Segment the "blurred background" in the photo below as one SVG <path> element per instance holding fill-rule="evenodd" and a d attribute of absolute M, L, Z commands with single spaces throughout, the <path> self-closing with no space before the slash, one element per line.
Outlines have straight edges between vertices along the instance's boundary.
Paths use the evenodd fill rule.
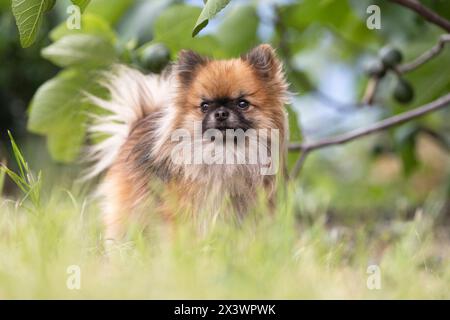
<path fill-rule="evenodd" d="M 236 57 L 262 42 L 271 42 L 284 62 L 293 95 L 290 111 L 291 141 L 310 141 L 348 131 L 427 103 L 450 91 L 450 47 L 436 58 L 404 77 L 413 88 L 413 100 L 404 105 L 393 98 L 397 78 L 390 74 L 383 78 L 372 105 L 361 104 L 368 79 L 367 66 L 377 60 L 380 49 L 388 45 L 398 49 L 406 61 L 410 61 L 436 44 L 442 31 L 411 11 L 388 1 L 364 0 L 303 0 L 295 1 L 283 0 L 233 1 L 193 39 L 190 34 L 203 6 L 203 0 L 92 0 L 83 13 L 80 30 L 67 30 L 69 0 L 58 0 L 54 9 L 45 14 L 35 43 L 27 48 L 22 48 L 9 0 L 0 0 L 0 159 L 13 166 L 7 130 L 12 132 L 33 167 L 58 177 L 61 172 L 79 172 L 77 160 L 85 140 L 86 112 L 93 109 L 81 101 L 79 90 L 96 90 L 93 80 L 98 72 L 117 62 L 130 64 L 146 72 L 159 72 L 171 60 L 175 59 L 179 50 L 189 48 L 217 58 Z M 314 152 L 307 160 L 298 182 L 301 186 L 298 196 L 303 198 L 300 206 L 326 208 L 327 219 L 368 221 L 412 216 L 419 207 L 431 202 L 437 225 L 448 222 L 450 185 L 450 112 L 449 108 L 391 130 L 344 145 Z M 369 14 L 365 11 L 371 3 L 381 7 L 381 30 L 369 30 L 365 24 Z M 420 1 L 445 17 L 450 19 L 450 1 L 438 0 Z M 67 36 L 81 36 L 79 43 L 64 41 Z M 299 154 L 292 153 L 288 158 L 291 168 Z M 69 58 L 80 52 L 86 55 L 78 61 Z M 6 185 L 6 193 L 16 192 L 11 183 Z M 298 212 L 317 212 L 317 210 L 301 210 Z"/>

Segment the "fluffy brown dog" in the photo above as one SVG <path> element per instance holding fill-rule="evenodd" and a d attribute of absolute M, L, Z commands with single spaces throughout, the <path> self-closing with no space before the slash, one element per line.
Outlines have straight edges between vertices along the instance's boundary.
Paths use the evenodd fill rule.
<path fill-rule="evenodd" d="M 90 129 L 92 133 L 106 138 L 92 147 L 90 155 L 95 164 L 89 176 L 107 171 L 98 191 L 102 197 L 107 239 L 119 239 L 124 236 L 129 222 L 144 223 L 149 215 L 157 213 L 167 217 L 175 217 L 184 214 L 204 224 L 221 215 L 243 216 L 255 202 L 259 189 L 268 193 L 267 200 L 273 194 L 276 178 L 283 169 L 263 173 L 263 168 L 284 161 L 273 157 L 283 157 L 287 127 L 284 107 L 287 97 L 287 86 L 280 62 L 269 45 L 261 45 L 239 58 L 228 60 L 211 60 L 191 51 L 180 51 L 178 62 L 161 75 L 144 75 L 136 70 L 121 66 L 107 76 L 104 85 L 110 91 L 110 100 L 104 100 L 97 97 L 90 97 L 92 102 L 110 113 L 105 116 L 99 117 Z M 260 152 L 264 148 L 269 157 L 270 162 L 250 161 L 250 152 Z M 226 149 L 220 161 L 204 162 L 205 151 L 216 161 L 221 150 L 216 147 L 225 145 L 234 147 Z M 222 161 L 231 154 L 234 160 L 243 154 L 240 162 Z M 230 139 L 228 135 L 235 132 L 245 135 L 241 141 L 238 133 Z M 261 139 L 259 131 L 271 131 Z M 272 135 L 273 130 L 279 134 Z"/>

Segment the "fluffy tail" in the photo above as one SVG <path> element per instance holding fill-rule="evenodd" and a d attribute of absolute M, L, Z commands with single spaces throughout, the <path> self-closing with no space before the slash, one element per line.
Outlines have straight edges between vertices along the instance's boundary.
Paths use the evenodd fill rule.
<path fill-rule="evenodd" d="M 122 146 L 126 140 L 135 123 L 150 113 L 157 110 L 167 103 L 172 91 L 171 79 L 171 75 L 145 75 L 137 70 L 123 66 L 115 66 L 112 72 L 105 74 L 104 80 L 99 83 L 109 91 L 109 99 L 105 100 L 96 96 L 86 94 L 89 102 L 108 112 L 106 115 L 92 115 L 93 120 L 93 124 L 89 126 L 88 132 L 93 141 L 100 140 L 100 142 L 88 147 L 87 154 L 87 159 L 92 165 L 85 174 L 84 178 L 89 179 L 94 177 L 102 172 L 111 166 L 117 157 Z"/>

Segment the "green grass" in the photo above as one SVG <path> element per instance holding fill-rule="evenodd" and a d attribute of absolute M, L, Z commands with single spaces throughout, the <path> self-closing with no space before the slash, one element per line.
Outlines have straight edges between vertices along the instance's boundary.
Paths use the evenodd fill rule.
<path fill-rule="evenodd" d="M 60 177 L 46 180 L 47 176 L 59 175 L 45 170 L 40 185 L 35 190 L 37 198 L 26 196 L 27 192 L 16 199 L 0 198 L 0 299 L 37 298 L 41 299 L 56 298 L 80 299 L 105 298 L 141 299 L 190 298 L 250 298 L 273 299 L 349 298 L 366 299 L 450 298 L 449 234 L 442 234 L 435 220 L 442 208 L 443 198 L 431 197 L 417 210 L 414 219 L 407 219 L 400 215 L 396 219 L 367 222 L 363 220 L 350 224 L 326 221 L 329 205 L 321 202 L 321 198 L 297 187 L 290 187 L 286 197 L 280 199 L 276 216 L 267 215 L 265 208 L 259 208 L 240 225 L 220 221 L 206 234 L 201 234 L 187 220 L 169 226 L 156 219 L 147 234 L 133 231 L 129 239 L 105 251 L 104 247 L 98 206 L 89 191 Z M 367 266 L 377 264 L 381 271 L 381 290 L 369 290 L 366 284 L 368 277 Z M 70 276 L 66 270 L 73 265 L 79 266 L 81 271 L 81 289 L 71 291 L 66 284 Z M 25 179 L 31 172 L 29 167 L 23 167 Z"/>

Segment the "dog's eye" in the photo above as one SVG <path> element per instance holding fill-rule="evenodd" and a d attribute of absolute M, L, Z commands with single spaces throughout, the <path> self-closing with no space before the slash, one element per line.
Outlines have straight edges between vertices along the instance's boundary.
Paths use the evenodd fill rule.
<path fill-rule="evenodd" d="M 206 102 L 202 102 L 200 106 L 202 112 L 207 112 L 209 108 L 209 104 Z"/>
<path fill-rule="evenodd" d="M 243 99 L 242 99 L 238 101 L 238 104 L 237 104 L 240 109 L 247 109 L 249 106 L 249 102 Z"/>

